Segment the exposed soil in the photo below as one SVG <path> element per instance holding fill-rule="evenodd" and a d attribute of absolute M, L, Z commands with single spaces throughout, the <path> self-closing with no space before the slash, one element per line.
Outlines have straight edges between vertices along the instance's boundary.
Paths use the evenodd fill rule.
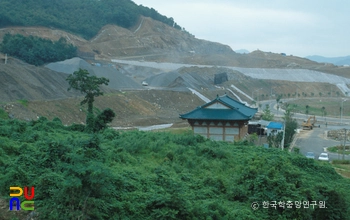
<path fill-rule="evenodd" d="M 348 78 L 349 68 L 337 67 L 330 64 L 325 65 L 302 58 L 293 56 L 286 56 L 269 52 L 257 51 L 247 54 L 236 54 L 229 46 L 218 43 L 198 39 L 187 32 L 175 29 L 160 22 L 145 17 L 140 19 L 139 23 L 130 29 L 127 29 L 113 25 L 108 25 L 102 28 L 98 34 L 90 40 L 86 40 L 80 37 L 60 30 L 41 27 L 11 27 L 0 29 L 0 41 L 5 33 L 39 36 L 53 40 L 57 40 L 62 37 L 79 48 L 80 54 L 82 58 L 95 60 L 126 59 L 165 62 L 218 65 L 258 68 L 303 68 L 316 70 L 341 75 Z"/>
<path fill-rule="evenodd" d="M 7 33 L 37 36 L 57 40 L 62 37 L 79 48 L 79 54 L 82 59 L 74 59 L 41 67 L 29 65 L 10 57 L 6 66 L 4 62 L 4 55 L 0 54 L 0 102 L 2 106 L 13 117 L 28 120 L 35 119 L 41 115 L 49 118 L 58 117 L 66 124 L 85 122 L 85 109 L 79 105 L 82 98 L 73 98 L 81 94 L 73 91 L 67 92 L 66 76 L 79 68 L 88 69 L 90 73 L 100 77 L 106 77 L 110 79 L 109 88 L 104 87 L 105 96 L 97 98 L 95 106 L 100 109 L 111 107 L 117 114 L 117 118 L 113 121 L 112 126 L 139 126 L 166 123 L 180 123 L 179 114 L 192 110 L 204 102 L 188 91 L 187 87 L 195 88 L 210 99 L 215 98 L 217 94 L 230 93 L 228 89 L 233 84 L 247 94 L 255 96 L 259 95 L 259 100 L 270 98 L 274 99 L 277 94 L 283 94 L 285 99 L 297 92 L 315 93 L 317 95 L 319 91 L 340 91 L 336 86 L 325 83 L 307 83 L 253 79 L 234 71 L 217 68 L 200 68 L 196 67 L 182 68 L 173 72 L 168 72 L 153 68 L 111 63 L 111 59 L 130 59 L 144 61 L 166 62 L 245 67 L 278 68 L 302 68 L 318 70 L 349 77 L 349 68 L 343 68 L 321 64 L 303 58 L 259 51 L 248 54 L 237 54 L 228 46 L 217 43 L 197 39 L 189 33 L 175 29 L 149 18 L 141 18 L 139 24 L 130 29 L 109 25 L 105 26 L 94 38 L 87 40 L 63 31 L 41 27 L 12 27 L 0 29 L 0 42 L 3 35 Z M 213 85 L 214 75 L 230 71 L 228 82 L 220 85 Z M 141 86 L 142 80 L 149 79 L 150 87 Z M 240 96 L 244 101 L 251 102 L 246 97 Z M 255 89 L 260 89 L 258 94 Z"/>
<path fill-rule="evenodd" d="M 185 113 L 192 110 L 198 106 L 205 103 L 190 92 L 163 91 L 159 90 L 146 90 L 144 91 L 128 91 L 109 93 L 96 98 L 94 105 L 98 109 L 102 110 L 106 108 L 110 108 L 116 112 L 116 117 L 110 125 L 117 127 L 144 126 L 158 124 L 172 123 L 186 125 L 186 123 L 179 118 L 179 114 Z M 42 116 L 46 117 L 51 120 L 56 117 L 60 118 L 64 124 L 69 125 L 75 123 L 84 124 L 86 115 L 86 106 L 81 106 L 80 103 L 84 97 L 76 97 L 59 100 L 43 101 L 28 101 L 26 106 L 18 102 L 8 103 L 2 107 L 13 117 L 25 120 L 32 120 Z"/>

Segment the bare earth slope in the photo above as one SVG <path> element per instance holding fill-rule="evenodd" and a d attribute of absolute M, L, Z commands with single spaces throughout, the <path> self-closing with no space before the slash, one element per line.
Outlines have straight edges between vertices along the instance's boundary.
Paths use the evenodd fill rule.
<path fill-rule="evenodd" d="M 350 78 L 350 68 L 339 67 L 332 65 L 321 64 L 303 58 L 260 51 L 255 51 L 248 54 L 237 54 L 229 47 L 221 44 L 198 39 L 187 32 L 178 30 L 148 18 L 140 18 L 139 23 L 131 29 L 127 29 L 112 25 L 105 26 L 94 38 L 87 40 L 67 32 L 41 27 L 12 27 L 0 29 L 0 41 L 5 33 L 40 36 L 54 41 L 62 37 L 79 48 L 79 58 L 48 64 L 44 67 L 37 67 L 25 64 L 9 57 L 8 64 L 4 64 L 4 55 L 0 53 L 0 101 L 4 109 L 13 116 L 27 120 L 42 116 L 50 118 L 58 116 L 66 123 L 84 123 L 85 111 L 78 105 L 82 98 L 69 98 L 82 95 L 73 91 L 67 92 L 68 84 L 65 80 L 67 76 L 80 68 L 86 69 L 92 74 L 105 77 L 110 79 L 109 88 L 103 88 L 107 96 L 96 99 L 96 106 L 100 108 L 110 107 L 117 112 L 117 118 L 112 124 L 116 126 L 139 125 L 174 122 L 178 122 L 178 114 L 188 111 L 204 103 L 189 91 L 187 87 L 195 89 L 211 99 L 226 92 L 230 92 L 229 88 L 234 85 L 247 94 L 253 96 L 255 91 L 259 88 L 260 99 L 267 98 L 273 93 L 291 96 L 295 93 L 320 94 L 325 95 L 329 93 L 333 95 L 342 94 L 336 86 L 328 83 L 302 82 L 288 82 L 284 81 L 261 77 L 254 78 L 253 73 L 240 73 L 240 67 L 253 68 L 262 68 L 260 76 L 268 69 L 307 69 L 339 75 Z M 164 62 L 203 65 L 208 66 L 184 66 L 174 69 L 165 69 L 119 62 L 113 64 L 112 59 L 134 61 L 146 63 L 150 61 L 159 64 Z M 219 87 L 213 84 L 215 74 L 227 72 L 229 81 Z M 28 107 L 17 103 L 19 99 L 29 100 Z M 140 86 L 143 80 L 148 80 L 149 87 Z M 225 66 L 231 68 L 219 68 Z M 289 72 L 284 70 L 280 72 Z"/>
<path fill-rule="evenodd" d="M 117 114 L 111 125 L 118 127 L 143 126 L 158 124 L 167 124 L 169 123 L 180 124 L 187 127 L 187 123 L 179 119 L 179 114 L 184 113 L 197 107 L 205 103 L 190 92 L 163 91 L 161 90 L 145 90 L 143 91 L 132 91 L 108 93 L 103 96 L 96 98 L 94 106 L 100 109 L 111 108 Z M 13 117 L 25 120 L 29 120 L 36 119 L 41 116 L 46 117 L 51 120 L 56 117 L 59 117 L 63 123 L 68 125 L 74 123 L 84 124 L 86 116 L 86 106 L 81 106 L 82 97 L 76 97 L 57 100 L 35 101 L 28 101 L 27 107 L 17 102 L 3 105 L 4 109 Z"/>
<path fill-rule="evenodd" d="M 204 54 L 216 53 L 227 54 L 235 54 L 230 47 L 221 44 L 198 39 L 186 32 L 177 30 L 162 23 L 153 20 L 149 18 L 141 18 L 139 25 L 134 28 L 136 30 L 129 30 L 115 26 L 107 26 L 101 30 L 97 36 L 91 40 L 90 45 L 91 49 L 100 52 L 98 58 L 125 57 L 137 57 L 142 59 L 163 61 L 169 59 L 176 63 L 176 59 L 182 59 L 179 55 Z"/>
<path fill-rule="evenodd" d="M 131 29 L 127 29 L 113 25 L 108 25 L 102 28 L 100 32 L 92 39 L 86 40 L 78 36 L 59 30 L 41 27 L 12 27 L 0 29 L 0 40 L 5 33 L 31 35 L 57 40 L 62 37 L 79 48 L 79 55 L 83 58 L 109 61 L 112 59 L 126 59 L 165 62 L 228 66 L 256 68 L 302 68 L 316 70 L 341 75 L 345 77 L 349 77 L 349 70 L 331 65 L 322 64 L 306 59 L 290 55 L 286 56 L 279 54 L 260 51 L 255 51 L 248 54 L 236 54 L 229 46 L 217 43 L 199 39 L 185 31 L 181 31 L 159 22 L 146 17 L 142 17 L 137 25 Z"/>

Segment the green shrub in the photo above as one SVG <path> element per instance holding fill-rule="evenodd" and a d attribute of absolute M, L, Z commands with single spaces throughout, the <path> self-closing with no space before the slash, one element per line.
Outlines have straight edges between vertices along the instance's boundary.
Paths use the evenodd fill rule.
<path fill-rule="evenodd" d="M 14 35 L 8 33 L 3 37 L 3 41 L 0 45 L 0 52 L 5 53 L 18 58 L 30 64 L 36 65 L 36 66 L 45 64 L 46 63 L 60 61 L 72 58 L 76 55 L 77 48 L 72 45 L 73 44 L 68 44 L 64 37 L 59 40 L 60 41 L 53 42 L 50 40 L 42 38 L 32 36 L 26 37 L 20 34 Z M 18 102 L 27 107 L 28 100 L 18 100 Z"/>
<path fill-rule="evenodd" d="M 300 148 L 294 147 L 293 150 L 294 153 L 299 154 L 300 152 Z"/>
<path fill-rule="evenodd" d="M 79 124 L 73 124 L 67 127 L 67 129 L 71 131 L 73 131 L 84 132 L 85 128 L 85 125 Z"/>
<path fill-rule="evenodd" d="M 302 155 L 294 154 L 276 149 L 272 149 L 221 142 L 217 142 L 186 134 L 173 134 L 165 132 L 148 132 L 132 131 L 120 132 L 110 129 L 106 129 L 98 133 L 90 134 L 62 126 L 58 119 L 52 121 L 43 118 L 27 123 L 14 120 L 0 120 L 0 194 L 2 199 L 8 200 L 8 186 L 15 184 L 20 186 L 35 185 L 35 206 L 42 219 L 218 219 L 350 219 L 350 182 L 336 173 L 330 164 L 307 159 Z M 290 201 L 325 201 L 327 209 L 293 209 L 274 208 L 251 210 L 251 202 L 276 201 Z M 0 216 L 9 209 L 0 207 Z"/>
<path fill-rule="evenodd" d="M 28 100 L 24 99 L 20 99 L 16 101 L 25 107 L 29 106 L 28 105 Z"/>
<path fill-rule="evenodd" d="M 94 120 L 94 125 L 93 130 L 94 132 L 98 132 L 107 128 L 107 124 L 111 122 L 114 118 L 115 117 L 115 113 L 112 109 L 108 108 L 102 111 L 102 112 L 98 114 Z"/>
<path fill-rule="evenodd" d="M 343 154 L 343 151 L 345 148 L 345 152 L 344 152 L 346 155 L 350 154 L 350 146 L 344 146 L 340 145 L 342 146 L 335 146 L 327 148 L 327 151 L 335 153 Z"/>
<path fill-rule="evenodd" d="M 114 129 L 110 128 L 112 129 L 105 129 L 102 134 L 103 134 L 103 136 L 106 140 L 111 141 L 118 138 L 119 136 L 119 132 Z"/>
<path fill-rule="evenodd" d="M 0 119 L 8 119 L 9 118 L 8 114 L 4 109 L 0 108 Z"/>

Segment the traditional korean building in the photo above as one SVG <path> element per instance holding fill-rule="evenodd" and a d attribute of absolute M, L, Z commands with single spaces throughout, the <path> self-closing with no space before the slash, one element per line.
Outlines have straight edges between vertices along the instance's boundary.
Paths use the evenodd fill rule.
<path fill-rule="evenodd" d="M 232 141 L 241 139 L 247 134 L 248 130 L 248 121 L 251 120 L 254 115 L 257 111 L 257 108 L 253 108 L 249 107 L 242 103 L 237 101 L 230 97 L 226 95 L 221 96 L 217 96 L 217 98 L 203 105 L 192 111 L 185 114 L 180 114 L 180 118 L 188 121 L 192 128 L 194 134 L 198 134 L 211 139 L 215 140 Z"/>

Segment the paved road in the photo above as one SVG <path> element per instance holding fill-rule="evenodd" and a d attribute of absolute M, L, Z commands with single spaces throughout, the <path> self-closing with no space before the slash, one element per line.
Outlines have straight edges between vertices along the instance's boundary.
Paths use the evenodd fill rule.
<path fill-rule="evenodd" d="M 319 155 L 323 152 L 325 152 L 325 148 L 343 144 L 343 142 L 327 139 L 326 135 L 326 131 L 331 130 L 336 130 L 344 128 L 350 129 L 350 119 L 346 118 L 342 118 L 342 124 L 340 118 L 322 117 L 316 117 L 317 121 L 317 126 L 319 123 L 320 127 L 316 127 L 312 130 L 301 130 L 299 134 L 297 135 L 297 139 L 294 146 L 300 148 L 300 153 L 304 155 L 308 152 L 314 152 L 317 160 Z M 275 117 L 282 117 L 284 114 L 284 110 L 277 110 L 276 105 L 276 100 L 267 100 L 260 102 L 264 106 L 268 104 L 272 113 L 275 114 Z M 301 114 L 294 114 L 292 117 L 298 120 L 307 120 L 308 116 Z M 329 153 L 330 160 L 338 159 L 342 159 L 342 155 L 327 152 Z M 350 156 L 345 156 L 345 159 L 350 159 Z M 325 122 L 329 123 L 327 127 L 325 126 Z"/>
<path fill-rule="evenodd" d="M 340 143 L 342 142 L 329 139 L 326 138 L 326 134 L 325 134 L 327 130 L 335 130 L 340 129 L 345 127 L 343 126 L 329 126 L 326 128 L 325 126 L 321 126 L 321 128 L 315 128 L 312 130 L 303 130 L 297 135 L 297 139 L 295 145 L 295 146 L 300 148 L 300 153 L 304 155 L 308 152 L 314 152 L 317 159 L 320 154 L 320 153 L 325 152 L 325 148 L 342 144 Z M 333 153 L 329 153 L 330 160 L 338 159 L 342 159 L 342 155 L 340 155 Z M 345 155 L 345 159 L 350 159 L 350 157 Z M 350 126 L 344 126 L 349 130 Z"/>
<path fill-rule="evenodd" d="M 302 69 L 284 69 L 262 68 L 247 68 L 228 66 L 216 66 L 234 70 L 238 71 L 247 76 L 258 79 L 283 80 L 291 81 L 296 82 L 319 82 L 335 84 L 342 84 L 342 90 L 348 89 L 346 85 L 350 83 L 350 79 L 332 74 L 329 74 L 312 70 Z M 215 67 L 212 65 L 199 65 L 195 64 L 173 63 L 169 63 L 165 62 L 163 63 L 151 62 L 147 61 L 143 62 L 132 60 L 124 60 L 112 59 L 111 62 L 122 63 L 137 66 L 142 66 L 151 67 L 157 69 L 166 69 L 172 71 L 183 67 L 187 67 L 196 66 L 201 68 L 206 67 Z"/>
<path fill-rule="evenodd" d="M 340 121 L 344 126 L 346 125 L 350 125 L 350 119 L 348 118 L 343 117 L 341 121 L 340 119 L 341 118 L 325 117 L 316 116 L 317 123 L 315 124 L 322 124 L 324 125 L 327 121 L 327 124 L 340 124 Z M 260 102 L 261 106 L 262 104 L 262 109 L 264 109 L 266 104 L 268 104 L 271 112 L 275 115 L 276 118 L 279 118 L 284 116 L 284 110 L 282 109 L 277 110 L 276 105 L 276 100 L 265 100 Z M 304 114 L 297 113 L 293 113 L 293 118 L 294 118 L 300 121 L 305 121 L 310 117 Z M 282 101 L 284 102 L 290 100 L 294 100 L 292 99 L 283 99 Z"/>

